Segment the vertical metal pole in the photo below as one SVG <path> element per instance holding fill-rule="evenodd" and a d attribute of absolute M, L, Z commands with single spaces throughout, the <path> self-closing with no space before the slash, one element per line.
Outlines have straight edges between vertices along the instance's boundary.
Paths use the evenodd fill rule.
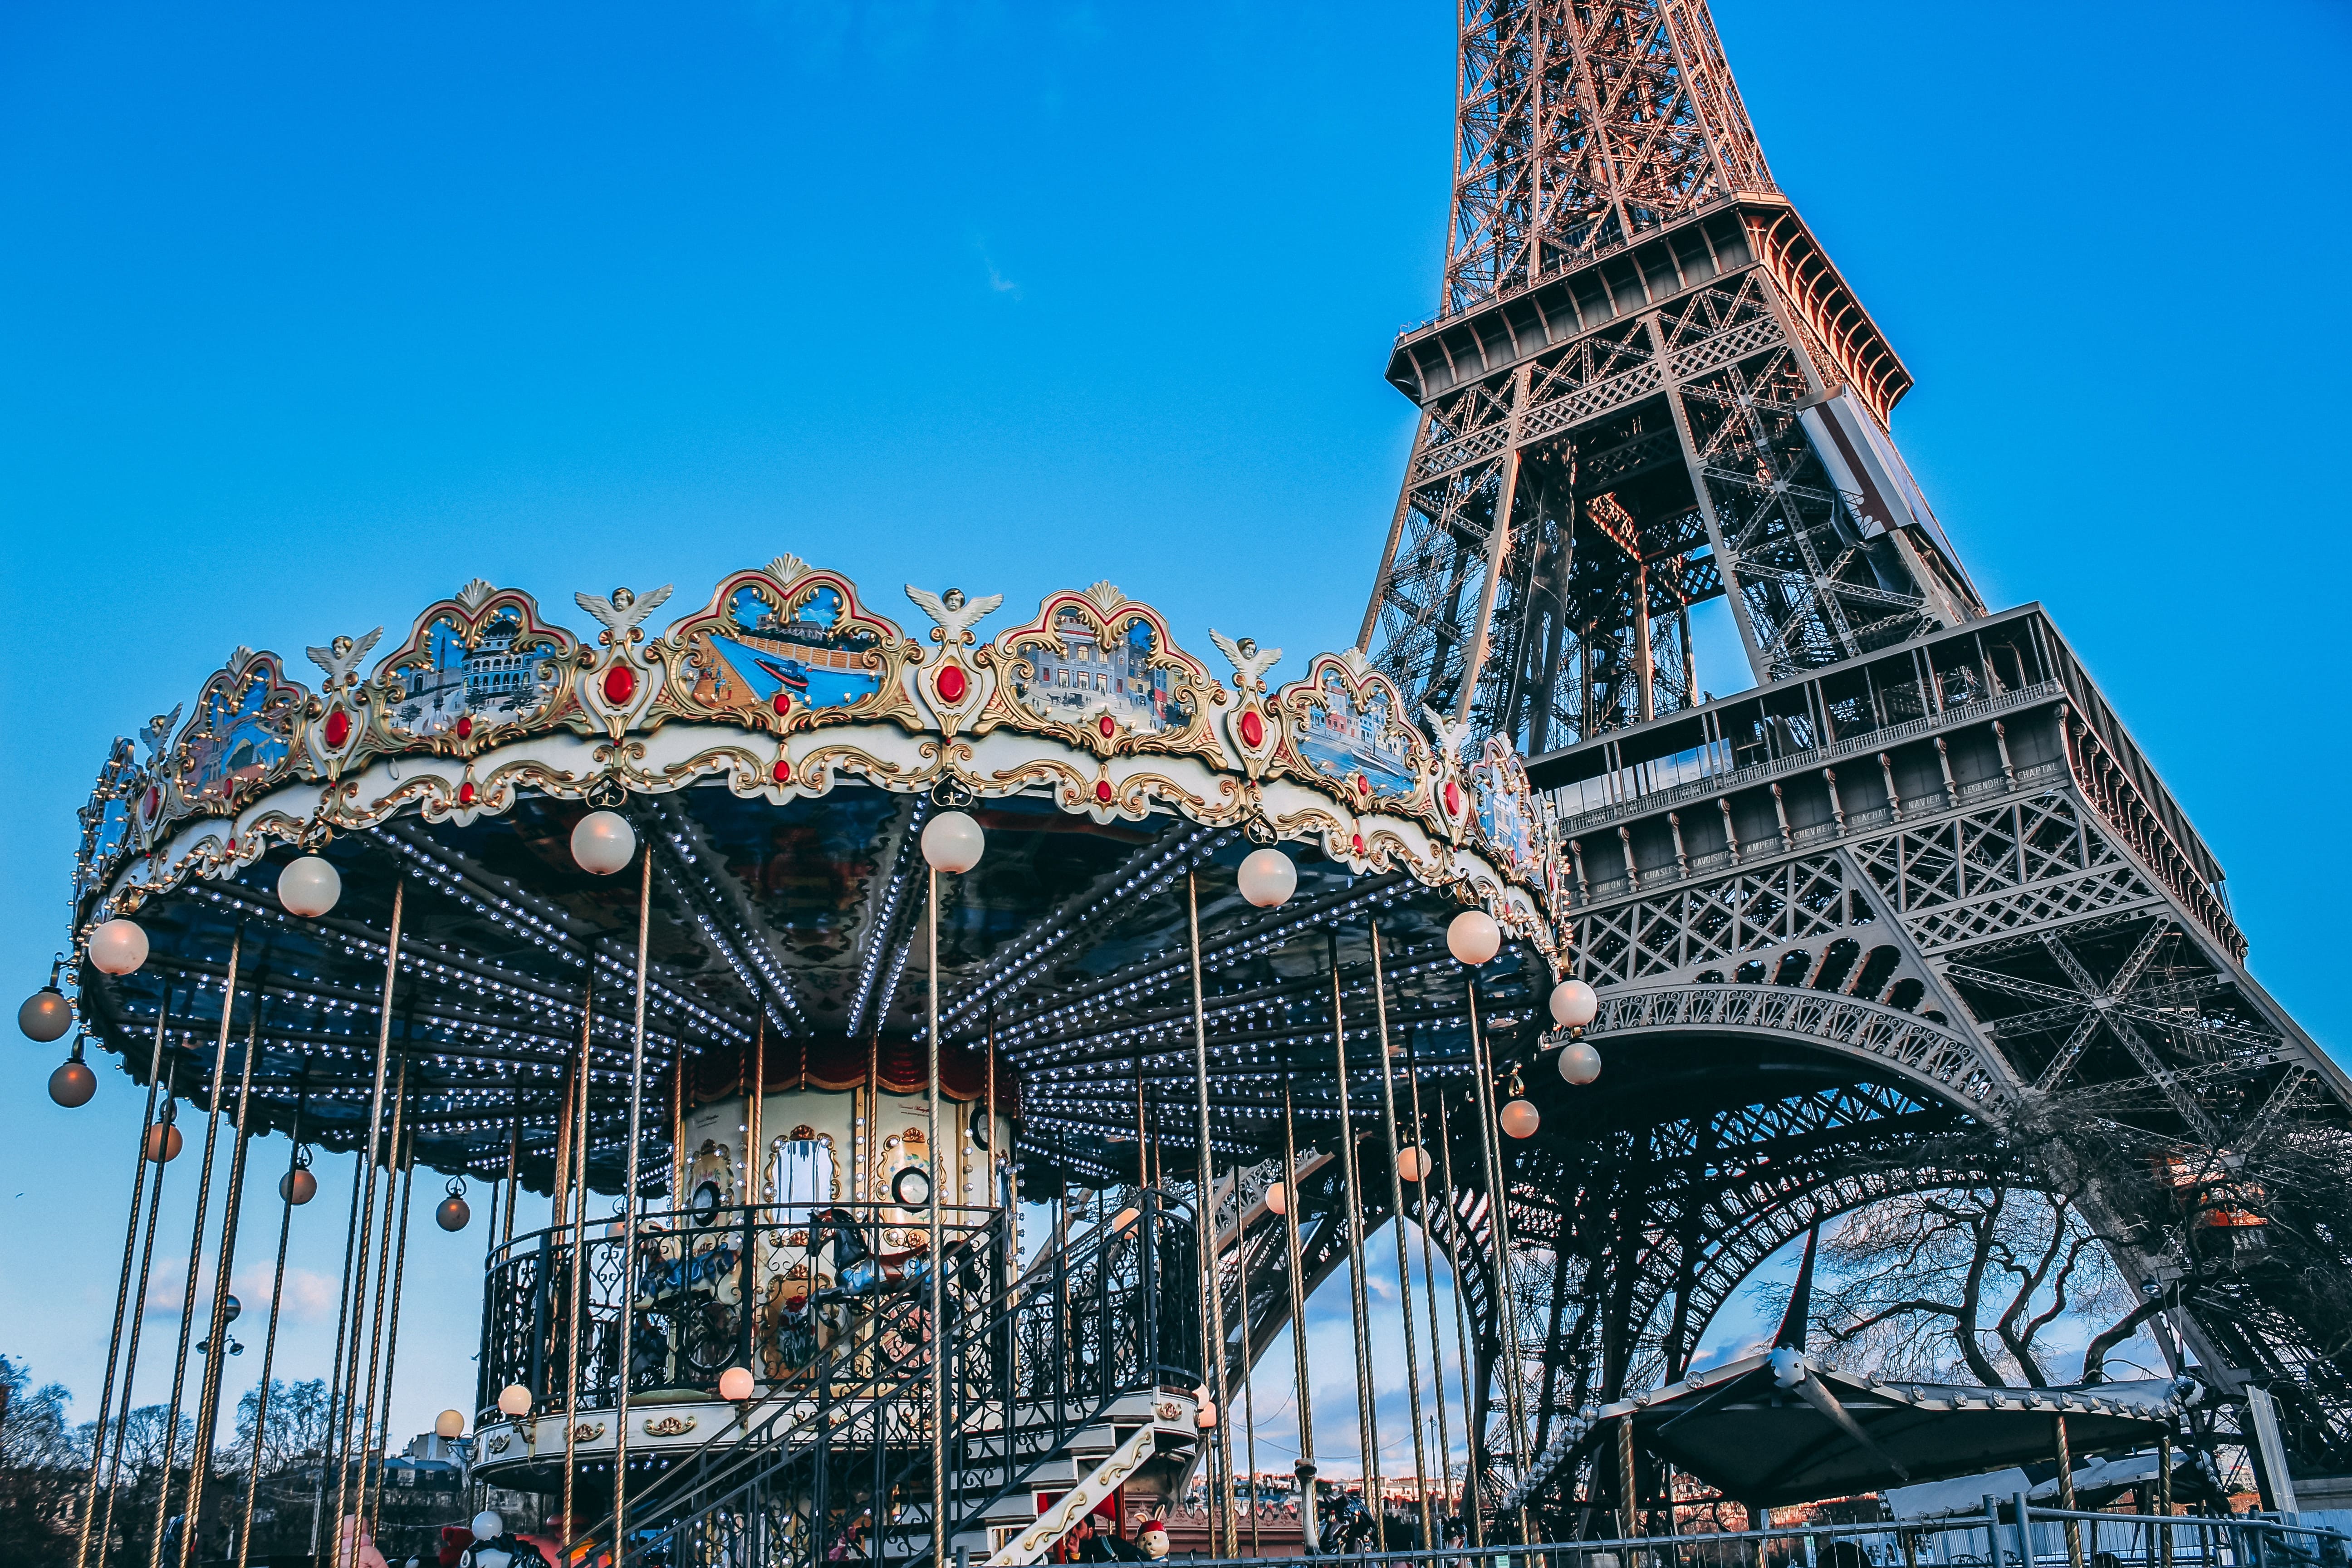
<path fill-rule="evenodd" d="M 1483 1514 L 1478 1505 L 1481 1493 L 1478 1477 L 1479 1439 L 1470 1385 L 1475 1363 L 1469 1348 L 1462 1281 L 1464 1275 L 1458 1238 L 1460 1215 L 1451 1155 L 1450 1116 L 1442 1089 L 1436 1095 L 1447 1228 L 1445 1246 L 1449 1267 L 1457 1341 L 1457 1370 L 1465 1436 L 1465 1482 L 1460 1504 L 1472 1546 L 1484 1545 Z"/>
<path fill-rule="evenodd" d="M 338 1299 L 337 1338 L 328 1382 L 328 1400 L 321 1447 L 322 1460 L 313 1500 L 310 1549 L 314 1558 L 318 1553 L 322 1525 L 326 1516 L 327 1458 L 340 1450 L 338 1442 L 339 1420 L 345 1419 L 342 1381 L 344 1338 L 350 1319 L 346 1303 L 351 1294 L 357 1247 L 367 1151 L 362 1147 L 356 1154 L 351 1202 L 347 1216 L 345 1257 Z"/>
<path fill-rule="evenodd" d="M 394 1091 L 392 1124 L 384 1151 L 384 1200 L 373 1289 L 374 1300 L 368 1352 L 366 1397 L 359 1407 L 359 1447 L 362 1468 L 352 1518 L 358 1522 L 369 1519 L 372 1492 L 381 1487 L 381 1464 L 370 1465 L 368 1457 L 373 1450 L 372 1429 L 376 1419 L 379 1383 L 383 1363 L 383 1340 L 393 1254 L 394 1214 L 397 1201 L 402 1137 L 404 1129 L 405 1081 L 409 1063 L 404 1050 Z"/>
<path fill-rule="evenodd" d="M 1230 1414 L 1222 1290 L 1218 1274 L 1221 1259 L 1216 1233 L 1213 1152 L 1211 1138 L 1202 958 L 1199 922 L 1196 873 L 1187 870 L 1187 891 L 1198 1114 L 1201 1216 L 1207 1268 L 1205 1285 L 1217 1414 L 1213 1451 L 1218 1455 L 1223 1495 L 1223 1542 L 1228 1554 L 1236 1550 L 1236 1520 L 1231 1472 Z M 1213 1512 L 1215 1502 L 1213 1483 L 1210 1501 Z"/>
<path fill-rule="evenodd" d="M 226 1370 L 229 1299 L 249 1144 L 247 1134 L 253 1063 L 258 1031 L 261 995 L 257 993 L 248 1016 L 249 1030 L 241 1065 L 237 1110 L 232 1132 L 233 1150 L 220 1230 L 205 1369 L 200 1381 L 195 1445 L 184 1511 L 189 1522 L 183 1538 L 182 1561 L 188 1561 L 202 1510 L 217 1428 L 218 1405 Z"/>
<path fill-rule="evenodd" d="M 2170 1521 L 2172 1515 L 2172 1450 L 2169 1432 L 2159 1436 L 2158 1447 L 2158 1472 L 2156 1506 L 2153 1510 L 2166 1521 L 2159 1528 L 2158 1556 L 2159 1568 L 2174 1568 L 2174 1531 Z"/>
<path fill-rule="evenodd" d="M 614 1478 L 614 1537 L 610 1549 L 616 1563 L 626 1554 L 626 1474 L 630 1385 L 634 1358 L 635 1255 L 637 1243 L 637 1173 L 641 1145 L 652 853 L 649 846 L 640 846 L 642 860 L 635 959 L 634 1016 L 627 1142 L 623 1175 L 623 1226 Z"/>
<path fill-rule="evenodd" d="M 488 1239 L 491 1252 L 510 1242 L 518 1192 L 518 1171 L 522 1115 L 518 1095 L 516 1112 L 510 1126 L 509 1143 L 504 1178 L 503 1219 Z"/>
<path fill-rule="evenodd" d="M 1500 1381 L 1513 1444 L 1515 1468 L 1523 1472 L 1529 1456 L 1520 1374 L 1524 1364 L 1517 1337 L 1515 1301 L 1508 1279 L 1510 1247 L 1507 1160 L 1501 1144 L 1497 1113 L 1493 1102 L 1492 1072 L 1479 1021 L 1475 975 L 1467 984 L 1468 1014 L 1475 1070 L 1474 1076 L 1481 1118 L 1481 1137 L 1489 1168 L 1490 1209 L 1496 1242 L 1494 1261 L 1496 1337 L 1504 1365 Z M 1527 1542 L 1530 1520 L 1524 1505 L 1518 1510 L 1522 1542 Z"/>
<path fill-rule="evenodd" d="M 1360 1450 L 1365 1502 L 1372 1519 L 1376 1551 L 1386 1551 L 1384 1516 L 1378 1505 L 1379 1465 L 1377 1433 L 1370 1378 L 1370 1350 L 1368 1334 L 1360 1172 L 1349 1103 L 1341 982 L 1335 931 L 1327 933 L 1332 980 L 1333 1026 L 1340 1142 L 1349 1250 L 1350 1299 L 1360 1427 Z"/>
<path fill-rule="evenodd" d="M 2031 1510 L 2028 1491 L 2021 1487 L 2014 1494 L 2015 1527 L 2020 1568 L 2034 1568 L 2035 1556 L 2031 1530 Z"/>
<path fill-rule="evenodd" d="M 406 1242 L 412 1212 L 415 1169 L 415 1134 L 413 1129 L 406 1134 L 404 1153 L 396 1146 L 395 1158 L 404 1160 L 399 1205 L 398 1237 L 391 1276 L 391 1313 L 385 1337 L 382 1396 L 378 1417 L 378 1437 L 381 1449 L 388 1459 L 390 1415 L 404 1288 Z M 369 1515 L 371 1534 L 380 1533 L 383 1476 L 380 1466 L 375 1469 L 374 1494 Z"/>
<path fill-rule="evenodd" d="M 342 1389 L 340 1432 L 329 1435 L 337 1472 L 331 1550 L 339 1552 L 349 1479 L 349 1455 L 353 1401 L 358 1386 L 359 1328 L 359 1300 L 364 1300 L 368 1251 L 371 1240 L 376 1173 L 376 1148 L 381 1135 L 383 1105 L 404 904 L 405 871 L 395 870 L 384 979 L 379 1001 L 379 1030 L 368 1124 L 362 1151 L 358 1228 L 356 1237 L 357 1278 L 348 1278 L 341 1309 L 349 1324 L 348 1362 L 335 1369 Z"/>
<path fill-rule="evenodd" d="M 100 1478 L 104 1467 L 108 1420 L 124 1333 L 124 1316 L 128 1307 L 147 1179 L 146 1142 L 154 1126 L 158 1094 L 162 1082 L 163 1047 L 169 994 L 167 989 L 158 1003 L 145 1107 L 134 1152 L 134 1178 L 100 1402 L 99 1418 L 93 1432 L 90 1470 L 78 1526 L 75 1568 L 85 1568 L 92 1521 L 97 1512 Z M 105 1560 L 107 1542 L 100 1542 L 100 1561 Z M 161 1181 L 162 1163 L 158 1163 L 157 1180 Z"/>
<path fill-rule="evenodd" d="M 564 1212 L 557 1216 L 558 1225 L 570 1226 L 566 1321 L 564 1455 L 562 1532 L 568 1548 L 576 1536 L 577 1431 L 582 1369 L 580 1351 L 584 1285 L 583 1268 L 589 1194 L 586 1174 L 587 1109 L 591 1080 L 593 976 L 583 990 L 580 1053 L 560 1115 L 567 1136 L 562 1139 L 563 1166 L 556 1174 L 556 1184 L 566 1194 Z"/>
<path fill-rule="evenodd" d="M 681 1041 L 674 1047 L 671 1064 L 672 1089 L 670 1206 L 674 1214 L 682 1211 L 687 1202 L 686 1183 L 689 1158 L 685 1146 L 684 1117 L 686 1107 L 685 1081 L 687 1053 Z"/>
<path fill-rule="evenodd" d="M 1420 1235 L 1424 1289 L 1429 1316 L 1429 1331 L 1441 1475 L 1441 1504 L 1451 1507 L 1452 1493 L 1450 1434 L 1447 1422 L 1442 1338 L 1437 1303 L 1432 1240 L 1428 1225 L 1433 1183 L 1427 1144 L 1411 1034 L 1404 1046 L 1413 1145 L 1422 1151 L 1419 1181 L 1420 1216 L 1415 1226 Z M 1443 1511 L 1441 1508 L 1441 1537 L 1443 1533 Z"/>
<path fill-rule="evenodd" d="M 1237 1189 L 1236 1280 L 1237 1288 L 1236 1311 L 1241 1331 L 1241 1374 L 1244 1413 L 1245 1470 L 1248 1481 L 1251 1556 L 1260 1555 L 1260 1528 L 1255 1457 L 1253 1367 L 1254 1363 L 1248 1284 L 1249 1263 L 1246 1229 L 1240 1222 L 1240 1196 Z M 1237 1542 L 1230 1548 L 1238 1552 Z"/>
<path fill-rule="evenodd" d="M 2064 1415 L 2061 1414 L 2053 1417 L 2058 1478 L 2059 1502 L 2062 1509 L 2071 1512 L 2077 1508 L 2067 1426 Z M 2079 1521 L 2070 1518 L 2063 1522 L 2063 1533 L 2069 1558 L 2069 1568 L 2084 1568 L 2084 1552 Z"/>
<path fill-rule="evenodd" d="M 307 1106 L 307 1082 L 300 1090 L 290 1131 L 289 1160 L 281 1199 L 281 1226 L 277 1248 L 264 1348 L 257 1393 L 257 1406 L 241 1526 L 239 1530 L 236 1568 L 247 1568 L 268 1409 L 292 1214 L 293 1175 L 300 1167 L 302 1121 Z"/>
<path fill-rule="evenodd" d="M 241 930 L 234 935 L 222 992 L 222 1010 L 208 1101 L 206 1139 L 197 1190 L 174 1364 L 164 1426 L 164 1460 L 157 1496 L 149 1555 L 149 1568 L 156 1568 L 161 1560 L 163 1530 L 168 1518 L 173 1461 L 176 1445 L 186 1363 L 193 1334 L 195 1298 L 200 1278 L 202 1247 L 225 1082 L 226 1058 L 241 953 Z M 184 1521 L 180 1561 L 184 1568 L 194 1529 L 193 1517 Z M 203 1455 L 191 1455 L 190 1491 L 194 1488 L 194 1468 L 203 1462 Z"/>
<path fill-rule="evenodd" d="M 946 1337 L 944 1333 L 941 1197 L 948 1167 L 940 1135 L 941 1042 L 939 1001 L 939 872 L 927 867 L 928 993 L 926 1019 L 928 1042 L 927 1132 L 930 1178 L 928 1187 L 929 1336 L 930 1343 L 931 1557 L 939 1568 L 947 1564 L 946 1463 Z"/>
<path fill-rule="evenodd" d="M 1638 1503 L 1636 1454 L 1633 1415 L 1630 1412 L 1618 1419 L 1616 1450 L 1617 1455 L 1620 1539 L 1631 1540 L 1641 1534 Z"/>
<path fill-rule="evenodd" d="M 1303 1551 L 1318 1552 L 1316 1509 L 1316 1472 L 1312 1415 L 1312 1389 L 1305 1342 L 1305 1287 L 1298 1215 L 1300 1199 L 1290 1072 L 1286 1071 L 1283 1083 L 1285 1236 L 1295 1367 L 1295 1403 L 1298 1414 L 1300 1449 L 1297 1468 Z"/>
<path fill-rule="evenodd" d="M 1426 1459 L 1417 1349 L 1402 1174 L 1398 1167 L 1402 1152 L 1397 1125 L 1391 1053 L 1386 1013 L 1382 944 L 1378 921 L 1373 920 L 1370 931 L 1372 973 L 1380 1056 L 1381 1106 L 1389 1154 L 1390 1184 L 1399 1278 L 1401 1310 L 1415 1468 L 1415 1485 L 1423 1550 L 1435 1547 L 1426 1480 Z"/>

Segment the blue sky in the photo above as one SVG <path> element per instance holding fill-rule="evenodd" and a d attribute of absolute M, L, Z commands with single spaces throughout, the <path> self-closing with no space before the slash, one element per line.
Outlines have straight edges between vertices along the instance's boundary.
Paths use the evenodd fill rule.
<path fill-rule="evenodd" d="M 0 975 L 29 991 L 59 942 L 74 816 L 110 739 L 185 697 L 239 643 L 284 650 L 391 623 L 475 574 L 568 597 L 673 581 L 691 603 L 722 573 L 787 550 L 850 571 L 886 605 L 906 580 L 1034 599 L 1105 576 L 1161 606 L 1196 648 L 1210 626 L 1303 654 L 1353 637 L 1411 435 L 1411 409 L 1379 376 L 1391 334 L 1433 308 L 1444 214 L 1453 65 L 1445 5 L 779 4 L 673 7 L 18 5 L 0 9 L 0 545 L 25 649 L 0 667 L 0 710 L 16 753 L 0 841 Z M 1919 379 L 1895 432 L 1990 603 L 2045 602 L 2226 865 L 2255 972 L 2324 1042 L 2345 1039 L 2352 1005 L 2330 981 L 2352 839 L 2333 825 L 2347 755 L 2344 610 L 2324 578 L 2344 521 L 2343 314 L 2330 268 L 2346 247 L 2347 13 L 2294 3 L 2214 15 L 2178 5 L 1927 7 L 1722 0 L 1718 26 L 1775 171 Z M 1 1051 L 0 1346 L 94 1399 L 136 1100 L 119 1075 L 77 1114 L 46 1102 L 48 1050 Z M 468 1389 L 478 1238 L 422 1230 L 415 1272 L 398 1424 L 411 1430 Z M 332 1167 L 297 1235 L 297 1279 L 331 1295 L 345 1186 Z M 325 1360 L 323 1307 L 289 1325 L 288 1372 Z M 2235 69 L 2253 51 L 2292 71 Z"/>

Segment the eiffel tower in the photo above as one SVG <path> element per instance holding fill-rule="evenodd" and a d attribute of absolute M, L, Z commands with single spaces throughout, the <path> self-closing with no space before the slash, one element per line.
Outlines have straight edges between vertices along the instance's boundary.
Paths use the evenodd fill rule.
<path fill-rule="evenodd" d="M 2264 1389 L 2245 1431 L 2270 1494 L 2352 1465 L 2352 1083 L 2249 974 L 2219 865 L 2040 606 L 1989 612 L 1890 437 L 1887 419 L 1912 377 L 1769 173 L 1702 0 L 1461 0 L 1456 158 L 1440 313 L 1397 340 L 1387 373 L 1422 416 L 1359 646 L 1437 715 L 1518 745 L 1573 851 L 1573 963 L 1602 997 L 1591 1033 L 1609 1066 L 1591 1089 L 1536 1085 L 1544 1131 L 1517 1150 L 1509 1182 L 1520 1364 L 1508 1366 L 1493 1292 L 1473 1279 L 1488 1364 L 1524 1380 L 1536 1451 L 1559 1450 L 1579 1409 L 1683 1376 L 1707 1321 L 1760 1261 L 1820 1222 L 1899 1193 L 1999 1181 L 2070 1194 L 2146 1301 L 2167 1360 L 2193 1364 L 2231 1401 Z M 1713 700 L 1694 664 L 1692 611 L 1720 597 L 1738 632 L 1753 685 Z M 1577 1477 L 1536 1461 L 1521 1489 L 1538 1510 L 1573 1504 Z"/>

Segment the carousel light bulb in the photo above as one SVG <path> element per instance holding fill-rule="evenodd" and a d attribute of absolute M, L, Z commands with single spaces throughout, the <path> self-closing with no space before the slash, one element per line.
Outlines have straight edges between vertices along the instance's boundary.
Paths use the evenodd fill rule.
<path fill-rule="evenodd" d="M 462 1436 L 466 1426 L 466 1417 L 459 1410 L 446 1409 L 438 1414 L 435 1419 L 434 1429 L 435 1435 L 446 1440 L 454 1439 Z"/>
<path fill-rule="evenodd" d="M 618 812 L 606 809 L 589 813 L 574 826 L 571 837 L 572 854 L 583 869 L 600 876 L 614 874 L 631 863 L 636 853 L 636 835 L 630 822 Z"/>
<path fill-rule="evenodd" d="M 1561 1050 L 1558 1063 L 1559 1075 L 1568 1083 L 1580 1086 L 1591 1083 L 1599 1076 L 1601 1068 L 1601 1058 L 1596 1048 L 1582 1040 L 1573 1040 Z"/>
<path fill-rule="evenodd" d="M 1397 1171 L 1401 1179 L 1407 1182 L 1419 1182 L 1428 1173 L 1430 1163 L 1426 1152 L 1419 1146 L 1412 1146 L 1401 1151 L 1397 1158 Z"/>
<path fill-rule="evenodd" d="M 1582 980 L 1570 978 L 1562 982 L 1551 991 L 1549 1002 L 1549 1010 L 1556 1025 L 1562 1027 L 1580 1028 L 1590 1024 L 1598 1014 L 1598 998 L 1594 989 Z"/>
<path fill-rule="evenodd" d="M 1297 867 L 1288 856 L 1271 847 L 1255 849 L 1242 861 L 1236 875 L 1237 887 L 1247 903 L 1264 909 L 1276 908 L 1286 902 L 1296 890 L 1297 883 Z"/>
<path fill-rule="evenodd" d="M 54 1070 L 48 1081 L 48 1093 L 53 1101 L 61 1107 L 71 1109 L 86 1104 L 93 1096 L 96 1089 L 96 1078 L 93 1070 L 82 1060 L 78 1048 L 76 1053 Z"/>
<path fill-rule="evenodd" d="M 277 889 L 280 903 L 289 912 L 306 918 L 315 918 L 330 912 L 339 901 L 342 884 L 339 871 L 331 862 L 314 854 L 293 858 L 279 873 Z"/>
<path fill-rule="evenodd" d="M 513 1384 L 504 1387 L 498 1395 L 497 1407 L 501 1413 L 510 1417 L 520 1417 L 529 1414 L 535 1404 L 534 1394 L 527 1385 Z"/>
<path fill-rule="evenodd" d="M 1449 952 L 1460 963 L 1473 966 L 1481 965 L 1494 958 L 1501 947 L 1501 931 L 1495 920 L 1482 910 L 1467 910 L 1455 916 L 1447 927 L 1446 939 Z"/>
<path fill-rule="evenodd" d="M 749 1369 L 741 1366 L 731 1366 L 722 1371 L 718 1383 L 718 1391 L 721 1398 L 735 1403 L 746 1402 L 752 1397 L 755 1386 L 753 1374 Z"/>
<path fill-rule="evenodd" d="M 465 1198 L 453 1190 L 436 1209 L 436 1221 L 439 1227 L 447 1232 L 462 1231 L 470 1220 L 470 1208 Z"/>
<path fill-rule="evenodd" d="M 89 940 L 89 955 L 93 964 L 104 973 L 120 976 L 134 973 L 145 963 L 149 953 L 149 939 L 142 927 L 131 920 L 118 917 L 101 923 L 91 931 Z"/>
<path fill-rule="evenodd" d="M 241 1314 L 241 1303 L 233 1293 L 225 1297 L 223 1302 L 223 1314 L 225 1322 L 233 1322 Z"/>
<path fill-rule="evenodd" d="M 984 833 L 975 819 L 961 811 L 946 811 L 933 817 L 926 826 L 921 836 L 921 848 L 926 862 L 933 870 L 953 874 L 967 872 L 979 863 L 984 851 Z"/>
<path fill-rule="evenodd" d="M 183 1146 L 183 1138 L 176 1126 L 169 1122 L 161 1122 L 151 1128 L 145 1141 L 144 1156 L 150 1163 L 168 1163 L 176 1158 Z"/>
<path fill-rule="evenodd" d="M 1523 1099 L 1513 1099 L 1502 1108 L 1498 1118 L 1503 1132 L 1515 1139 L 1525 1139 L 1534 1135 L 1541 1122 L 1539 1113 L 1532 1103 Z"/>
<path fill-rule="evenodd" d="M 1277 1216 L 1286 1215 L 1288 1203 L 1287 1192 L 1284 1184 L 1276 1183 L 1269 1185 L 1264 1195 L 1264 1202 L 1268 1211 Z"/>
<path fill-rule="evenodd" d="M 48 983 L 27 998 L 20 1006 L 18 1019 L 21 1031 L 29 1038 L 39 1043 L 47 1043 L 62 1037 L 71 1026 L 73 1016 L 71 1004 L 58 986 L 58 966 L 54 966 Z"/>

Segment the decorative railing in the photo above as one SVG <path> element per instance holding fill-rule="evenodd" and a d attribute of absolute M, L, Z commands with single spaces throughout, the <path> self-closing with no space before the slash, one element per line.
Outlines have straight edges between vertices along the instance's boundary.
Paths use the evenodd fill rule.
<path fill-rule="evenodd" d="M 1571 837 L 1627 819 L 1828 765 L 1848 757 L 1868 754 L 1955 727 L 1991 720 L 2008 712 L 2066 697 L 2065 688 L 2054 679 L 2015 689 L 1974 702 L 1948 707 L 1937 713 L 1853 734 L 1807 751 L 1707 775 L 1595 807 L 1560 815 L 1558 824 L 1562 835 Z M 1637 767 L 1618 770 L 1619 775 L 1637 773 Z M 1561 791 L 1549 792 L 1557 803 Z"/>
<path fill-rule="evenodd" d="M 1144 1192 L 1114 1219 L 1015 1275 L 1011 1215 L 1001 1211 L 960 1228 L 942 1248 L 941 1308 L 934 1325 L 928 1269 L 905 1269 L 871 1296 L 832 1303 L 844 1309 L 810 1360 L 769 1381 L 737 1422 L 632 1492 L 622 1564 L 646 1568 L 725 1564 L 802 1568 L 833 1560 L 885 1564 L 928 1548 L 932 1533 L 929 1509 L 934 1430 L 948 1480 L 948 1536 L 970 1528 L 1121 1399 L 1198 1384 L 1201 1359 L 1196 1222 L 1189 1205 Z M 945 1422 L 933 1426 L 934 1355 L 943 1361 Z M 609 1547 L 610 1516 L 584 1534 Z"/>
<path fill-rule="evenodd" d="M 578 1409 L 610 1408 L 617 1400 L 624 1290 L 634 1291 L 630 1396 L 662 1391 L 715 1391 L 721 1371 L 747 1366 L 763 1385 L 802 1378 L 820 1350 L 843 1332 L 863 1307 L 921 1274 L 929 1242 L 924 1213 L 868 1203 L 770 1205 L 640 1214 L 635 1248 L 624 1245 L 619 1219 L 588 1222 L 575 1267 L 575 1226 L 556 1226 L 514 1239 L 494 1252 L 488 1272 L 477 1404 L 491 1420 L 500 1390 L 518 1384 L 533 1392 L 536 1415 L 572 1405 L 575 1366 Z M 942 1241 L 950 1253 L 992 1245 L 1000 1210 L 943 1205 Z M 575 1337 L 571 1303 L 576 1276 L 581 1304 Z"/>

